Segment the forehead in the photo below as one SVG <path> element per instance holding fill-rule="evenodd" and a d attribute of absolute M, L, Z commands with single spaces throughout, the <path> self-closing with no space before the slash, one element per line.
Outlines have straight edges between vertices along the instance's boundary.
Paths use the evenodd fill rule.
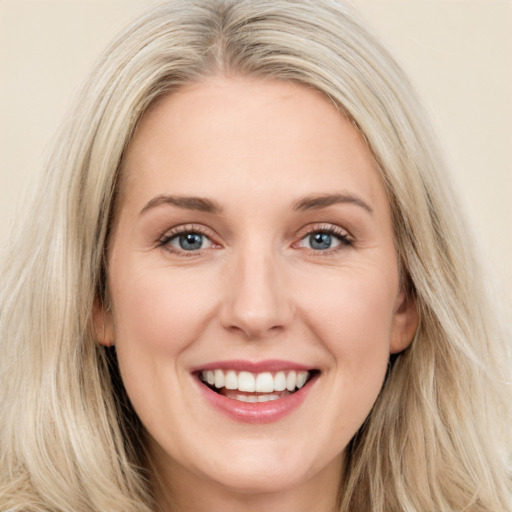
<path fill-rule="evenodd" d="M 285 81 L 242 78 L 211 77 L 158 100 L 144 115 L 126 153 L 123 169 L 123 195 L 126 201 L 140 200 L 163 193 L 209 196 L 220 191 L 239 195 L 247 192 L 265 197 L 293 192 L 298 196 L 348 188 L 356 188 L 370 200 L 387 200 L 372 156 L 358 130 L 326 97 L 311 88 Z"/>

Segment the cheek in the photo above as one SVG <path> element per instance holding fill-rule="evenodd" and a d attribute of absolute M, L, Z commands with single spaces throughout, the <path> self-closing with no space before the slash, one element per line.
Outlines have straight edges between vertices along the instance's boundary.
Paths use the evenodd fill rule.
<path fill-rule="evenodd" d="M 198 340 L 205 328 L 205 322 L 213 316 L 212 310 L 214 306 L 213 298 L 200 290 L 201 279 L 191 282 L 189 276 L 165 268 L 145 265 L 133 264 L 124 268 L 117 266 L 111 275 L 111 290 L 115 323 L 115 341 L 118 360 L 123 382 L 136 411 L 150 432 L 154 427 L 155 411 L 168 411 L 167 397 L 162 389 L 181 389 L 184 381 L 188 377 L 183 364 L 183 355 L 187 353 L 187 349 Z M 181 407 L 178 400 L 176 407 Z M 172 421 L 167 417 L 166 422 Z"/>
<path fill-rule="evenodd" d="M 215 295 L 206 293 L 213 288 L 208 285 L 208 277 L 198 272 L 194 273 L 196 278 L 191 280 L 189 274 L 160 266 L 149 265 L 134 258 L 129 265 L 112 265 L 110 281 L 115 321 L 115 343 L 120 370 L 126 390 L 135 409 L 149 432 L 157 432 L 165 425 L 175 425 L 176 418 L 180 417 L 187 406 L 182 399 L 185 394 L 179 392 L 188 378 L 183 360 L 188 348 L 200 339 L 210 318 L 215 317 Z M 172 396 L 161 390 L 175 390 Z"/>
<path fill-rule="evenodd" d="M 329 352 L 335 370 L 330 377 L 333 381 L 332 386 L 338 401 L 343 401 L 340 408 L 345 418 L 355 418 L 356 422 L 364 420 L 380 390 L 386 373 L 389 358 L 395 299 L 398 292 L 398 274 L 391 271 L 387 274 L 367 266 L 360 271 L 353 269 L 349 272 L 340 271 L 324 281 L 321 294 L 317 292 L 321 281 L 316 281 L 315 292 L 303 291 L 302 314 L 312 331 Z"/>
<path fill-rule="evenodd" d="M 138 346 L 142 351 L 178 352 L 196 339 L 202 328 L 204 320 L 212 315 L 214 307 L 214 298 L 207 293 L 211 288 L 206 277 L 196 275 L 193 279 L 186 273 L 158 268 L 133 265 L 136 270 L 127 277 L 123 275 L 116 276 L 117 286 L 112 291 L 116 299 L 116 332 L 122 343 Z"/>
<path fill-rule="evenodd" d="M 388 352 L 396 297 L 398 293 L 398 275 L 390 265 L 389 272 L 383 271 L 382 266 L 369 266 L 358 268 L 336 269 L 328 275 L 310 277 L 301 291 L 301 312 L 315 330 L 323 333 L 322 337 L 332 347 L 332 352 L 341 356 L 341 360 L 349 360 L 362 354 L 370 355 L 372 346 L 376 350 L 380 345 Z"/>

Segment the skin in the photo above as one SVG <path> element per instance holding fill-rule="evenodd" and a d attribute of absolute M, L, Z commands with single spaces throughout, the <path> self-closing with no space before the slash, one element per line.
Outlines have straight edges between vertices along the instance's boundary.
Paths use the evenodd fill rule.
<path fill-rule="evenodd" d="M 382 386 L 390 354 L 406 349 L 417 327 L 416 307 L 401 291 L 389 202 L 369 151 L 355 127 L 322 95 L 302 86 L 282 81 L 214 76 L 158 101 L 144 116 L 126 154 L 118 206 L 109 249 L 109 287 L 112 311 L 96 307 L 95 318 L 102 344 L 116 344 L 122 377 L 131 401 L 145 427 L 160 510 L 191 511 L 334 511 L 338 485 L 343 476 L 344 450 L 369 413 Z M 284 359 L 319 369 L 321 373 L 302 405 L 278 421 L 261 424 L 240 423 L 215 409 L 204 398 L 190 369 L 210 362 L 233 359 L 249 360 Z M 161 194 L 201 197 L 215 202 L 222 211 L 203 211 L 168 203 L 154 204 Z M 187 251 L 180 248 L 177 228 L 202 233 L 202 249 Z M 293 207 L 307 196 L 343 195 L 344 200 L 300 209 Z M 334 229 L 329 250 L 312 247 L 310 234 Z"/>

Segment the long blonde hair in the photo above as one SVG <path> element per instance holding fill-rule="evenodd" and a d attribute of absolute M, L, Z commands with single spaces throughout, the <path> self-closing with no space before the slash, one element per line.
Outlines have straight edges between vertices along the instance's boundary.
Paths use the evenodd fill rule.
<path fill-rule="evenodd" d="M 204 76 L 216 73 L 251 75 L 293 81 L 321 91 L 359 128 L 375 158 L 392 207 L 397 248 L 404 284 L 415 297 L 421 319 L 413 345 L 391 361 L 386 382 L 370 415 L 348 447 L 346 478 L 340 485 L 340 511 L 504 512 L 512 510 L 510 463 L 510 395 L 506 345 L 509 340 L 492 303 L 429 124 L 405 75 L 347 5 L 337 0 L 178 0 L 163 3 L 133 23 L 104 53 L 78 95 L 49 158 L 38 194 L 10 251 L 2 278 L 0 325 L 0 503 L 1 511 L 148 512 L 154 508 L 139 424 L 120 383 L 113 352 L 95 343 L 91 319 L 94 300 L 105 295 L 105 251 L 123 154 L 145 110 L 156 99 Z"/>

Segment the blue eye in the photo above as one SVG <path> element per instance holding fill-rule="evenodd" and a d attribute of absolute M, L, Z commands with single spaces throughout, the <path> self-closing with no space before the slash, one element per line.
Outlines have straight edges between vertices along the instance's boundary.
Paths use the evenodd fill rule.
<path fill-rule="evenodd" d="M 210 247 L 211 247 L 212 243 L 208 237 L 200 233 L 196 232 L 187 232 L 179 234 L 170 237 L 165 241 L 165 245 L 168 245 L 172 247 L 172 249 L 184 251 L 196 251 Z"/>
<path fill-rule="evenodd" d="M 328 233 L 317 232 L 309 235 L 308 237 L 309 245 L 312 249 L 319 250 L 323 250 L 330 249 L 332 245 L 333 239 L 332 235 Z"/>
<path fill-rule="evenodd" d="M 351 245 L 351 242 L 347 235 L 346 235 L 329 230 L 319 230 L 317 231 L 311 232 L 300 240 L 299 247 L 302 247 L 316 251 L 326 251 L 337 248 L 343 245 L 347 246 Z"/>
<path fill-rule="evenodd" d="M 181 249 L 186 250 L 197 250 L 201 248 L 203 243 L 203 236 L 199 234 L 195 233 L 187 233 L 178 237 L 179 244 Z"/>

